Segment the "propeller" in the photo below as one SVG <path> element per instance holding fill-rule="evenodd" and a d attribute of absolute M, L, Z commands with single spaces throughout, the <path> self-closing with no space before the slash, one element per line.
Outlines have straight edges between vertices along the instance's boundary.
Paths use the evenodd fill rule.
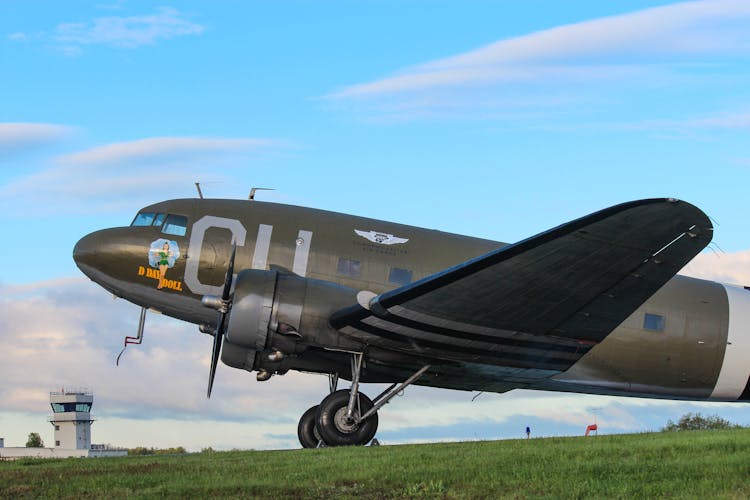
<path fill-rule="evenodd" d="M 210 398 L 216 371 L 218 361 L 226 328 L 228 314 L 231 307 L 230 295 L 233 278 L 234 263 L 236 254 L 236 242 L 233 242 L 233 246 L 227 270 L 219 307 L 217 308 L 219 315 L 216 328 L 214 334 L 214 338 L 207 393 L 207 397 Z"/>

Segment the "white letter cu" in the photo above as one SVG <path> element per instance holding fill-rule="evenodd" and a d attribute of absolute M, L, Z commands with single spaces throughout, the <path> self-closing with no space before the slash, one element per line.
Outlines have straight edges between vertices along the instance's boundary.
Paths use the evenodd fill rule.
<path fill-rule="evenodd" d="M 246 237 L 246 230 L 240 221 L 237 220 L 213 216 L 205 216 L 193 224 L 188 250 L 189 256 L 186 262 L 184 280 L 189 289 L 195 294 L 206 295 L 221 295 L 223 287 L 202 284 L 198 279 L 198 275 L 202 246 L 206 230 L 212 227 L 224 228 L 230 230 L 235 241 L 238 247 L 244 246 Z"/>

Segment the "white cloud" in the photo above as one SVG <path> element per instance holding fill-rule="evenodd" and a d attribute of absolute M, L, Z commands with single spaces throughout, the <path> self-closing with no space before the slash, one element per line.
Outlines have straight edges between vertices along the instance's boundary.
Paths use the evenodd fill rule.
<path fill-rule="evenodd" d="M 724 51 L 746 53 L 750 48 L 746 33 L 750 26 L 750 3 L 743 0 L 706 0 L 693 2 L 686 2 L 557 27 L 515 38 L 502 40 L 469 52 L 407 68 L 399 74 L 370 82 L 348 86 L 332 94 L 334 98 L 374 96 L 421 91 L 427 89 L 479 86 L 511 82 L 546 81 L 553 77 L 558 81 L 593 77 L 619 79 L 624 71 L 632 71 L 634 64 L 602 65 L 602 58 L 625 56 L 624 60 L 634 61 L 642 68 L 658 56 L 678 57 L 682 55 L 708 54 Z"/>
<path fill-rule="evenodd" d="M 673 134 L 677 136 L 688 136 L 692 137 L 708 133 L 750 129 L 750 112 L 743 110 L 739 111 L 722 112 L 700 115 L 691 118 L 658 120 L 653 119 L 636 122 L 604 123 L 596 123 L 585 125 L 577 125 L 578 128 L 590 127 L 605 128 L 621 131 L 657 131 L 663 133 Z"/>
<path fill-rule="evenodd" d="M 152 45 L 161 40 L 167 40 L 182 36 L 199 35 L 205 30 L 204 26 L 190 21 L 186 15 L 171 7 L 159 7 L 154 13 L 141 15 L 99 17 L 87 22 L 66 22 L 57 25 L 52 33 L 41 32 L 34 34 L 15 32 L 8 35 L 8 39 L 18 42 L 35 40 L 52 44 L 65 55 L 78 55 L 84 46 L 100 45 L 121 48 L 135 48 L 145 45 Z M 111 6 L 110 10 L 120 10 L 120 6 Z"/>
<path fill-rule="evenodd" d="M 21 32 L 15 32 L 8 35 L 7 36 L 8 40 L 20 42 L 26 41 L 29 39 L 29 35 L 25 33 Z"/>
<path fill-rule="evenodd" d="M 742 286 L 750 286 L 750 250 L 729 253 L 717 252 L 703 252 L 698 255 L 689 263 L 684 267 L 681 273 L 689 276 Z"/>
<path fill-rule="evenodd" d="M 284 145 L 281 141 L 258 138 L 157 137 L 105 145 L 59 156 L 54 166 L 18 178 L 0 187 L 0 203 L 15 203 L 21 200 L 30 208 L 27 214 L 35 215 L 53 210 L 57 213 L 91 209 L 92 203 L 97 203 L 99 209 L 118 209 L 121 203 L 132 207 L 135 200 L 148 201 L 182 195 L 195 181 L 208 182 L 228 178 L 242 166 L 246 171 L 248 160 L 252 155 Z"/>
<path fill-rule="evenodd" d="M 180 421 L 207 420 L 241 423 L 249 428 L 257 425 L 261 430 L 250 433 L 260 439 L 265 433 L 294 432 L 300 414 L 324 395 L 326 382 L 323 378 L 298 375 L 277 377 L 266 383 L 257 383 L 250 373 L 219 366 L 213 397 L 209 400 L 205 398 L 211 342 L 211 338 L 198 332 L 195 326 L 153 314 L 147 316 L 143 345 L 129 347 L 116 368 L 115 359 L 122 346 L 124 336 L 135 334 L 138 307 L 121 300 L 115 301 L 104 291 L 84 278 L 72 280 L 57 280 L 33 285 L 0 287 L 0 317 L 10 319 L 0 333 L 0 341 L 3 346 L 3 361 L 0 365 L 0 397 L 3 401 L 3 412 L 31 413 L 48 411 L 48 393 L 61 387 L 93 389 L 95 396 L 95 412 L 107 418 Z M 243 447 L 253 447 L 250 441 L 244 441 Z"/>
<path fill-rule="evenodd" d="M 492 120 L 512 124 L 513 129 L 545 129 L 568 130 L 582 119 L 598 129 L 623 111 L 630 120 L 655 122 L 652 115 L 659 107 L 649 103 L 658 102 L 675 107 L 678 91 L 699 92 L 702 98 L 681 101 L 678 108 L 684 113 L 705 113 L 707 105 L 716 107 L 716 89 L 723 89 L 722 102 L 746 103 L 743 83 L 747 78 L 743 60 L 750 52 L 750 3 L 743 0 L 703 0 L 674 4 L 559 26 L 497 41 L 456 55 L 401 68 L 383 77 L 336 88 L 323 97 L 328 105 L 359 113 L 371 120 L 408 120 L 430 118 Z M 722 127 L 721 122 L 702 126 Z M 620 124 L 609 128 L 624 128 Z"/>
<path fill-rule="evenodd" d="M 139 46 L 152 44 L 161 39 L 168 39 L 188 35 L 200 35 L 205 28 L 186 19 L 184 15 L 174 8 L 168 7 L 157 8 L 157 13 L 139 16 L 116 16 L 95 18 L 91 23 L 62 23 L 55 28 L 54 40 L 62 44 L 75 46 L 99 44 L 127 48 L 134 48 Z"/>
<path fill-rule="evenodd" d="M 11 153 L 15 153 L 36 148 L 42 145 L 54 143 L 60 140 L 71 133 L 73 129 L 70 127 L 54 124 L 38 123 L 9 123 L 0 123 L 0 156 Z"/>
<path fill-rule="evenodd" d="M 276 144 L 276 142 L 266 139 L 242 138 L 213 138 L 191 137 L 157 137 L 105 145 L 59 157 L 60 163 L 75 165 L 103 165 L 133 161 L 154 161 L 166 158 L 185 157 L 197 154 L 203 154 L 245 152 Z"/>
<path fill-rule="evenodd" d="M 726 113 L 690 120 L 685 123 L 686 126 L 696 128 L 727 129 L 745 129 L 750 128 L 750 112 L 745 111 L 738 113 Z"/>

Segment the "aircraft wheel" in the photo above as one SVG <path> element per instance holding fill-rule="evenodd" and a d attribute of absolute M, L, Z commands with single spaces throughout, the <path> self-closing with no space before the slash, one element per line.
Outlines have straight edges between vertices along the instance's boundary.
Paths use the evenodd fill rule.
<path fill-rule="evenodd" d="M 316 448 L 321 438 L 317 430 L 315 424 L 318 407 L 317 405 L 308 409 L 301 417 L 298 426 L 298 438 L 303 448 Z"/>
<path fill-rule="evenodd" d="M 350 394 L 349 389 L 334 392 L 325 398 L 318 407 L 316 418 L 317 428 L 324 442 L 330 446 L 342 446 L 365 445 L 373 438 L 377 430 L 378 422 L 378 414 L 374 414 L 366 420 L 358 423 L 353 419 L 348 419 L 346 415 Z M 358 393 L 359 404 L 355 406 L 354 411 L 355 415 L 363 414 L 373 407 L 373 403 L 366 395 Z"/>

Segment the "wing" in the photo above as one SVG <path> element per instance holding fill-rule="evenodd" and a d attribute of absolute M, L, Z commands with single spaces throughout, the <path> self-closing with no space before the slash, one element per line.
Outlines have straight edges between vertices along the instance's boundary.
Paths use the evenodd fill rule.
<path fill-rule="evenodd" d="M 648 199 L 621 204 L 567 223 L 517 243 L 506 246 L 411 284 L 377 296 L 365 307 L 356 305 L 337 312 L 331 317 L 331 324 L 341 332 L 372 345 L 440 360 L 472 362 L 522 368 L 563 371 L 604 338 L 673 276 L 711 241 L 713 229 L 708 217 L 692 204 L 673 199 Z"/>

